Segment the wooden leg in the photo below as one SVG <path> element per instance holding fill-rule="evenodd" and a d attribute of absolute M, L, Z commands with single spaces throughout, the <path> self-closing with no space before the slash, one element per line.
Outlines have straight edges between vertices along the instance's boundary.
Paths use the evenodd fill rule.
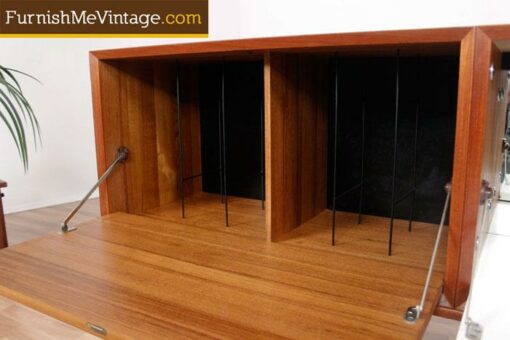
<path fill-rule="evenodd" d="M 6 229 L 5 220 L 4 216 L 2 200 L 3 194 L 1 191 L 1 188 L 7 186 L 7 183 L 4 182 L 0 180 L 0 243 L 0 248 L 4 248 L 8 246 L 7 236 Z"/>

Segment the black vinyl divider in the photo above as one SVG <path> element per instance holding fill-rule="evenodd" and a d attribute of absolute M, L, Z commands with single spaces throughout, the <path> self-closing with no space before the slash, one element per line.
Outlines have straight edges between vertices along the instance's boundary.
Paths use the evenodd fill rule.
<path fill-rule="evenodd" d="M 219 174 L 220 190 L 221 202 L 224 203 L 225 201 L 224 195 L 223 178 L 223 149 L 222 144 L 223 146 L 222 140 L 223 142 L 222 115 L 222 102 L 220 99 L 218 102 L 218 133 L 219 141 L 218 139 L 219 151 Z"/>
<path fill-rule="evenodd" d="M 226 183 L 227 179 L 226 174 L 225 144 L 224 101 L 224 69 L 222 61 L 221 96 L 221 100 L 218 104 L 218 120 L 219 144 L 220 158 L 218 171 L 219 173 L 221 186 L 220 191 L 221 199 L 225 206 L 226 222 L 226 226 L 229 226 L 228 215 L 228 201 L 226 187 Z M 176 106 L 178 125 L 179 162 L 180 174 L 181 211 L 182 218 L 185 218 L 185 197 L 184 182 L 193 179 L 212 173 L 212 171 L 206 172 L 202 171 L 201 173 L 188 176 L 184 176 L 184 148 L 182 134 L 182 120 L 180 106 L 180 69 L 178 60 L 176 60 Z"/>
<path fill-rule="evenodd" d="M 391 202 L 390 223 L 388 253 L 391 257 L 392 251 L 393 232 L 394 226 L 394 218 L 396 187 L 396 168 L 397 164 L 398 144 L 399 101 L 400 81 L 400 50 L 397 51 L 396 62 L 395 87 L 395 107 L 394 130 L 393 157 L 392 179 Z"/>
<path fill-rule="evenodd" d="M 182 124 L 180 108 L 180 71 L 179 62 L 180 61 L 176 60 L 176 106 L 178 125 L 178 131 L 179 153 L 179 164 L 180 172 L 179 170 L 180 182 L 181 206 L 181 210 L 182 218 L 185 218 L 185 204 L 184 181 L 184 177 L 183 152 L 182 129 Z"/>
<path fill-rule="evenodd" d="M 226 140 L 225 131 L 225 62 L 222 58 L 221 71 L 221 116 L 222 134 L 221 132 L 222 140 L 222 145 L 220 151 L 220 155 L 223 149 L 223 165 L 222 163 L 223 169 L 223 194 L 225 210 L 225 214 L 226 226 L 229 227 L 228 201 L 227 182 L 227 174 L 226 151 L 226 145 L 225 138 Z"/>
<path fill-rule="evenodd" d="M 336 192 L 337 170 L 336 172 L 337 162 L 337 155 L 338 133 L 338 77 L 339 66 L 338 63 L 338 55 L 335 55 L 335 63 L 334 96 L 334 110 L 335 114 L 334 127 L 333 165 L 333 185 L 332 183 L 333 191 L 332 198 L 333 202 L 332 209 L 332 245 L 335 245 L 336 219 L 336 199 L 337 197 Z"/>
<path fill-rule="evenodd" d="M 390 217 L 388 248 L 388 255 L 392 256 L 392 249 L 395 214 L 395 208 L 399 204 L 410 197 L 410 203 L 408 232 L 412 230 L 417 187 L 417 171 L 419 136 L 421 100 L 421 67 L 420 56 L 416 61 L 416 68 L 417 94 L 414 100 L 414 126 L 411 156 L 411 170 L 409 175 L 411 188 L 402 195 L 397 197 L 397 168 L 399 149 L 399 125 L 401 93 L 401 63 L 400 50 L 397 50 L 395 61 L 395 99 L 393 113 L 394 124 L 393 131 L 393 150 L 392 159 Z M 361 156 L 359 182 L 338 194 L 337 189 L 337 175 L 339 143 L 339 125 L 343 125 L 339 98 L 341 93 L 340 78 L 341 74 L 338 55 L 335 55 L 334 64 L 334 115 L 332 168 L 333 168 L 331 185 L 332 191 L 332 235 L 331 244 L 335 246 L 336 220 L 336 208 L 338 199 L 359 189 L 359 199 L 357 207 L 359 225 L 362 221 L 364 190 L 367 183 L 371 182 L 374 178 L 365 179 L 366 126 L 367 102 L 366 84 L 363 85 L 361 96 L 361 138 L 360 142 Z"/>
<path fill-rule="evenodd" d="M 180 178 L 181 202 L 182 217 L 185 218 L 185 192 L 184 185 L 186 181 L 200 177 L 204 177 L 217 172 L 219 173 L 219 192 L 221 197 L 221 201 L 224 205 L 225 209 L 225 223 L 228 228 L 229 224 L 229 209 L 227 171 L 227 141 L 226 102 L 226 67 L 224 57 L 219 65 L 220 74 L 220 78 L 213 78 L 216 83 L 219 80 L 220 84 L 218 94 L 217 106 L 218 136 L 217 140 L 219 153 L 217 170 L 209 171 L 203 171 L 198 174 L 193 174 L 189 176 L 184 176 L 184 148 L 181 109 L 181 74 L 178 60 L 176 60 L 176 100 L 178 127 L 178 135 Z M 264 139 L 264 104 L 263 99 L 260 102 L 260 160 L 261 164 L 257 174 L 260 178 L 261 201 L 262 209 L 265 209 L 265 155 L 264 148 L 265 144 Z M 211 87 L 215 84 L 209 84 Z"/>
<path fill-rule="evenodd" d="M 420 106 L 419 93 L 416 101 L 415 120 L 413 158 L 411 176 L 412 186 L 410 190 L 400 197 L 396 198 L 396 175 L 398 152 L 398 131 L 399 117 L 400 83 L 400 51 L 397 49 L 396 64 L 395 117 L 394 142 L 393 159 L 392 188 L 390 222 L 390 227 L 388 251 L 388 255 L 392 256 L 392 246 L 394 225 L 395 213 L 395 206 L 411 196 L 410 213 L 408 227 L 409 233 L 412 229 L 412 225 L 416 192 L 416 176 L 418 136 L 419 124 L 419 116 Z M 418 64 L 417 71 L 419 75 L 420 67 L 418 58 Z M 420 85 L 420 79 L 418 75 L 418 83 Z"/>
<path fill-rule="evenodd" d="M 261 142 L 260 149 L 261 149 L 260 156 L 260 161 L 261 165 L 260 170 L 261 192 L 261 207 L 263 211 L 265 208 L 265 138 L 264 127 L 265 129 L 264 120 L 265 116 L 264 107 L 264 102 L 262 99 L 261 103 L 260 108 L 261 113 L 260 114 L 261 129 L 260 134 L 260 144 Z"/>
<path fill-rule="evenodd" d="M 366 113 L 366 104 L 365 91 L 363 91 L 362 99 L 361 112 L 361 151 L 360 174 L 360 182 L 357 184 L 337 195 L 336 191 L 337 181 L 337 159 L 338 137 L 339 109 L 338 90 L 339 92 L 339 64 L 338 55 L 335 56 L 334 104 L 335 119 L 334 126 L 333 158 L 333 169 L 332 198 L 333 202 L 332 207 L 332 245 L 335 246 L 336 220 L 336 200 L 356 190 L 359 190 L 358 211 L 358 224 L 361 224 L 362 218 L 363 197 L 364 191 L 364 186 L 366 182 L 364 178 L 365 166 L 365 135 Z"/>

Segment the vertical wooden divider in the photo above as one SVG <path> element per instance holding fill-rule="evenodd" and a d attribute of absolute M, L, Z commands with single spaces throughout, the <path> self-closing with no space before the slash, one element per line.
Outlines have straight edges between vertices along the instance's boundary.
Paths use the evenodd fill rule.
<path fill-rule="evenodd" d="M 156 133 L 159 197 L 160 205 L 164 205 L 180 199 L 179 192 L 179 152 L 177 137 L 178 131 L 176 115 L 176 96 L 175 67 L 174 63 L 163 61 L 156 61 L 153 65 L 154 87 L 154 104 L 156 124 Z"/>
<path fill-rule="evenodd" d="M 326 208 L 327 146 L 327 69 L 325 60 L 318 57 L 300 56 L 296 54 L 266 53 L 264 69 L 265 96 L 266 168 L 266 199 L 267 203 L 266 220 L 268 237 L 275 242 L 285 234 L 308 220 Z"/>

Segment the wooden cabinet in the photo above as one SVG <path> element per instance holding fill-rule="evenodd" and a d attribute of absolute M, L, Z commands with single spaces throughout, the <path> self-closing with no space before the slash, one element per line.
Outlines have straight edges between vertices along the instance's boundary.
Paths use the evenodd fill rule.
<path fill-rule="evenodd" d="M 328 142 L 331 126 L 331 71 L 330 62 L 332 57 L 373 57 L 394 58 L 398 49 L 402 57 L 419 56 L 425 60 L 437 56 L 451 56 L 459 61 L 446 71 L 458 75 L 458 91 L 450 96 L 456 101 L 455 130 L 450 133 L 454 147 L 449 156 L 453 188 L 452 192 L 444 291 L 452 306 L 460 305 L 467 296 L 475 231 L 477 221 L 482 170 L 489 161 L 488 150 L 484 152 L 485 127 L 491 125 L 491 115 L 502 115 L 499 111 L 489 111 L 489 97 L 493 96 L 488 69 L 494 55 L 490 34 L 484 33 L 486 28 L 451 28 L 424 30 L 343 34 L 259 39 L 133 48 L 92 52 L 90 56 L 95 118 L 98 170 L 101 174 L 114 157 L 117 146 L 126 145 L 131 151 L 130 161 L 100 188 L 103 215 L 119 211 L 138 213 L 178 200 L 180 195 L 175 76 L 177 62 L 181 64 L 181 80 L 182 138 L 186 147 L 183 156 L 183 170 L 188 176 L 202 172 L 199 83 L 199 65 L 207 63 L 236 62 L 251 60 L 263 63 L 264 114 L 266 229 L 269 240 L 276 241 L 331 206 L 328 194 L 331 178 L 331 151 Z M 186 196 L 202 191 L 202 177 L 186 182 Z M 505 35 L 506 29 L 493 29 L 494 34 Z M 378 80 L 374 78 L 368 86 L 377 87 Z M 443 183 L 442 177 L 436 180 L 438 189 Z M 218 91 L 218 87 L 211 85 L 210 91 Z M 380 148 L 389 141 L 382 139 Z"/>

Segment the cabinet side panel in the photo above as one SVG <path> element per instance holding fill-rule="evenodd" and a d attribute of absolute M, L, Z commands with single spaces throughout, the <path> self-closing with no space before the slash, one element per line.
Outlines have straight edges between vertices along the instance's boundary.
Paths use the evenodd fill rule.
<path fill-rule="evenodd" d="M 114 63 L 103 62 L 91 55 L 90 60 L 91 80 L 95 130 L 96 152 L 98 175 L 101 175 L 114 160 L 116 155 L 116 149 L 123 144 L 121 129 L 120 80 L 120 72 Z M 103 215 L 119 211 L 127 211 L 125 184 L 125 171 L 124 167 L 120 167 L 99 187 L 101 213 Z"/>
<path fill-rule="evenodd" d="M 444 292 L 451 305 L 456 307 L 465 301 L 469 291 L 476 227 L 479 222 L 480 192 L 484 159 L 484 144 L 490 93 L 489 88 L 489 67 L 491 60 L 492 45 L 490 39 L 480 30 L 475 28 L 463 39 L 461 46 L 458 105 L 453 175 L 452 182 L 452 200 L 451 205 Z"/>

